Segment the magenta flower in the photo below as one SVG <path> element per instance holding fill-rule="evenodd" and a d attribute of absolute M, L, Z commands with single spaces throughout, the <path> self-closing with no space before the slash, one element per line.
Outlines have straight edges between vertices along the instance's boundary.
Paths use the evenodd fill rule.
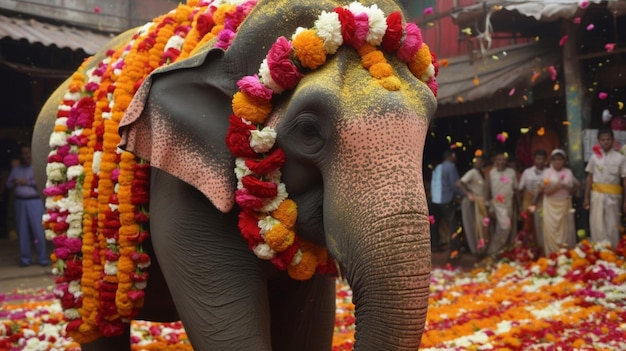
<path fill-rule="evenodd" d="M 271 77 L 278 85 L 287 90 L 293 89 L 303 76 L 298 70 L 296 66 L 292 63 L 290 57 L 292 49 L 291 44 L 285 37 L 279 37 L 278 39 L 269 51 L 267 57 L 267 61 Z"/>
<path fill-rule="evenodd" d="M 272 90 L 264 86 L 260 81 L 258 75 L 254 74 L 256 75 L 250 76 L 246 76 L 239 80 L 237 84 L 240 90 L 244 93 L 251 96 L 256 97 L 267 100 L 271 99 L 273 93 Z"/>
<path fill-rule="evenodd" d="M 357 49 L 361 48 L 365 42 L 367 35 L 369 31 L 369 21 L 368 17 L 366 13 L 360 13 L 354 16 L 355 22 L 355 29 L 353 34 L 353 38 L 352 45 Z"/>
<path fill-rule="evenodd" d="M 401 46 L 398 50 L 397 54 L 398 58 L 404 62 L 411 62 L 416 54 L 423 44 L 423 40 L 421 30 L 415 23 L 411 22 L 407 24 L 405 29 L 406 33 L 405 38 Z"/>

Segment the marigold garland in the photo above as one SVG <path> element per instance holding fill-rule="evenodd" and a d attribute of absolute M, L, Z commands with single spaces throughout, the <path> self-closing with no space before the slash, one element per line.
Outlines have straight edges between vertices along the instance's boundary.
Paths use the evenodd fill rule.
<path fill-rule="evenodd" d="M 149 164 L 117 148 L 120 138 L 116 131 L 120 121 L 133 96 L 147 75 L 157 68 L 189 56 L 208 43 L 214 47 L 227 49 L 235 38 L 238 27 L 256 4 L 257 0 L 189 0 L 187 3 L 141 27 L 127 45 L 107 51 L 105 59 L 95 64 L 87 61 L 73 76 L 66 95 L 60 103 L 50 144 L 52 151 L 49 156 L 46 213 L 43 218 L 47 238 L 56 243 L 54 258 L 58 275 L 56 292 L 61 300 L 69 334 L 82 344 L 101 336 L 119 335 L 127 322 L 137 314 L 143 303 L 150 257 L 143 251 L 142 244 L 148 237 Z M 345 43 L 358 50 L 363 66 L 385 89 L 398 90 L 401 85 L 379 47 L 388 52 L 396 52 L 398 57 L 407 63 L 412 73 L 426 83 L 436 95 L 437 68 L 434 56 L 422 41 L 419 28 L 410 22 L 403 30 L 401 14 L 393 13 L 386 17 L 376 5 L 368 7 L 356 3 L 322 13 L 310 29 L 299 28 L 290 40 L 282 37 L 272 46 L 257 75 L 243 77 L 238 83 L 239 91 L 233 96 L 227 144 L 236 159 L 238 186 L 235 197 L 241 209 L 239 227 L 250 248 L 261 258 L 268 260 L 295 279 L 308 279 L 316 272 L 335 273 L 335 266 L 324 248 L 303 240 L 294 231 L 297 218 L 297 204 L 289 199 L 285 186 L 280 180 L 280 169 L 285 160 L 284 152 L 275 146 L 276 131 L 263 125 L 272 110 L 272 96 L 295 87 L 307 71 L 317 69 Z"/>

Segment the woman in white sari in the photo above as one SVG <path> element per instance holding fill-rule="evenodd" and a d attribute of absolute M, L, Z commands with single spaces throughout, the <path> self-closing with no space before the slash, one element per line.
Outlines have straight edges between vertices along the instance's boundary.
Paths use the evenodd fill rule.
<path fill-rule="evenodd" d="M 580 184 L 569 168 L 565 167 L 566 159 L 566 155 L 564 151 L 560 149 L 555 149 L 551 154 L 551 167 L 544 172 L 544 183 L 541 189 L 543 196 L 543 218 L 544 250 L 545 256 L 562 248 L 571 248 L 576 244 L 575 234 L 574 219 L 572 207 L 571 194 Z"/>

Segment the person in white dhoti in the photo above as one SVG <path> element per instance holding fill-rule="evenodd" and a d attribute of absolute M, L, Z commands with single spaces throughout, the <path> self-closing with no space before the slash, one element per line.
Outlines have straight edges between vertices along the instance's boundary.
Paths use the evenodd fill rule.
<path fill-rule="evenodd" d="M 517 190 L 518 186 L 517 176 L 515 170 L 506 166 L 506 158 L 505 153 L 501 152 L 496 154 L 494 167 L 490 170 L 486 179 L 486 197 L 489 208 L 488 209 L 491 218 L 490 239 L 487 254 L 494 256 L 504 250 L 512 241 L 517 229 L 517 222 L 516 209 L 520 208 Z"/>
<path fill-rule="evenodd" d="M 565 167 L 566 159 L 566 153 L 561 149 L 554 149 L 551 154 L 551 166 L 544 173 L 544 177 L 543 184 L 540 189 L 543 199 L 543 231 L 544 235 L 543 246 L 543 250 L 546 256 L 563 248 L 572 248 L 576 242 L 575 235 L 574 216 L 572 210 L 572 203 L 571 196 L 572 192 L 576 190 L 580 184 L 569 168 Z"/>
<path fill-rule="evenodd" d="M 469 249 L 471 253 L 480 255 L 485 253 L 489 239 L 488 234 L 488 221 L 485 220 L 488 216 L 486 208 L 484 195 L 485 189 L 483 170 L 484 160 L 480 157 L 473 158 L 473 167 L 468 171 L 457 181 L 456 185 L 465 195 L 461 202 L 461 207 L 463 231 L 465 235 Z"/>
<path fill-rule="evenodd" d="M 613 248 L 617 247 L 620 236 L 621 221 L 620 212 L 626 213 L 626 204 L 623 200 L 626 187 L 626 158 L 620 153 L 613 150 L 614 136 L 612 129 L 600 129 L 597 136 L 599 145 L 592 147 L 593 152 L 585 169 L 587 173 L 583 208 L 589 210 L 590 239 L 592 242 L 609 241 Z"/>
<path fill-rule="evenodd" d="M 520 198 L 522 202 L 523 227 L 522 230 L 534 237 L 534 243 L 543 250 L 542 209 L 542 198 L 538 193 L 540 188 L 543 184 L 544 178 L 544 172 L 546 168 L 547 154 L 544 149 L 539 149 L 534 152 L 534 165 L 524 170 L 520 179 L 519 186 Z"/>

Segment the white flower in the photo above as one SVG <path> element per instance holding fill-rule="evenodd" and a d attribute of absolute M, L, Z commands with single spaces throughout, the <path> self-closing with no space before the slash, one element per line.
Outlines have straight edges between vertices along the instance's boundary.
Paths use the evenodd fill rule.
<path fill-rule="evenodd" d="M 294 256 L 291 262 L 291 265 L 294 266 L 300 263 L 301 262 L 303 253 L 302 252 L 299 248 L 298 250 Z"/>
<path fill-rule="evenodd" d="M 82 165 L 74 165 L 67 168 L 67 178 L 70 180 L 76 179 L 77 178 L 83 174 L 83 171 L 84 169 Z"/>
<path fill-rule="evenodd" d="M 67 126 L 67 122 L 68 118 L 66 117 L 59 117 L 55 119 L 55 126 Z M 59 105 L 59 110 L 63 110 L 67 111 L 71 110 L 71 106 L 63 105 Z M 60 107 L 65 106 L 62 108 Z"/>
<path fill-rule="evenodd" d="M 276 94 L 280 94 L 285 90 L 272 79 L 267 61 L 267 58 L 263 60 L 263 61 L 259 69 L 259 75 L 261 83 L 271 90 Z"/>
<path fill-rule="evenodd" d="M 435 69 L 433 64 L 431 62 L 428 67 L 421 75 L 421 76 L 418 78 L 424 82 L 426 82 L 432 77 L 434 77 L 435 73 Z"/>
<path fill-rule="evenodd" d="M 58 206 L 56 202 L 53 197 L 46 197 L 45 201 L 45 205 L 46 209 L 50 210 L 54 210 L 58 208 Z"/>
<path fill-rule="evenodd" d="M 179 35 L 175 35 L 171 37 L 170 38 L 166 44 L 164 51 L 166 51 L 170 48 L 174 48 L 178 50 L 182 48 L 185 39 L 179 36 Z"/>
<path fill-rule="evenodd" d="M 370 29 L 365 40 L 369 43 L 373 45 L 378 46 L 382 43 L 383 38 L 388 26 L 386 20 L 385 16 L 382 10 L 378 8 L 375 4 L 367 8 L 366 7 L 364 12 L 368 15 L 369 25 Z"/>
<path fill-rule="evenodd" d="M 100 172 L 100 168 L 102 157 L 102 151 L 95 151 L 93 155 L 92 168 L 92 172 L 95 174 L 99 174 Z"/>
<path fill-rule="evenodd" d="M 82 294 L 81 285 L 80 281 L 76 280 L 71 280 L 68 286 L 68 291 L 76 298 L 78 298 L 83 295 Z"/>
<path fill-rule="evenodd" d="M 269 216 L 266 216 L 262 219 L 258 221 L 258 227 L 260 228 L 260 232 L 263 237 L 270 230 L 276 225 L 280 224 L 280 221 L 279 221 L 271 216 L 267 215 Z"/>
<path fill-rule="evenodd" d="M 341 23 L 338 14 L 335 12 L 330 12 L 322 11 L 321 15 L 317 19 L 314 24 L 318 36 L 323 39 L 325 49 L 327 54 L 334 54 L 343 43 L 343 38 L 341 34 Z"/>
<path fill-rule="evenodd" d="M 242 188 L 243 186 L 240 180 L 244 177 L 254 173 L 245 165 L 246 158 L 243 158 L 239 157 L 241 158 L 236 158 L 235 162 L 236 166 L 234 171 L 236 176 L 238 180 L 238 189 Z"/>
<path fill-rule="evenodd" d="M 23 350 L 32 351 L 46 351 L 48 348 L 48 343 L 44 341 L 40 341 L 38 338 L 34 337 L 33 338 L 27 339 L 24 347 Z"/>
<path fill-rule="evenodd" d="M 301 33 L 307 29 L 302 27 L 297 27 L 291 39 L 292 41 L 296 39 L 297 36 Z"/>
<path fill-rule="evenodd" d="M 117 261 L 114 262 L 106 261 L 104 266 L 104 270 L 105 274 L 110 275 L 116 275 L 118 271 L 117 265 Z"/>
<path fill-rule="evenodd" d="M 147 286 L 147 282 L 145 281 L 142 282 L 140 281 L 134 283 L 135 288 L 142 290 L 146 288 Z"/>
<path fill-rule="evenodd" d="M 59 162 L 51 162 L 53 163 L 48 163 L 46 167 L 46 173 L 47 175 L 49 180 L 53 182 L 60 183 L 65 181 L 65 172 L 66 168 L 64 164 Z"/>
<path fill-rule="evenodd" d="M 80 315 L 77 309 L 73 308 L 68 309 L 64 310 L 64 315 L 68 320 L 72 320 L 80 318 Z"/>
<path fill-rule="evenodd" d="M 279 183 L 278 186 L 278 195 L 273 199 L 265 203 L 265 205 L 258 211 L 263 212 L 270 212 L 276 210 L 279 206 L 281 202 L 285 200 L 288 196 L 285 185 L 284 183 Z"/>
<path fill-rule="evenodd" d="M 355 2 L 350 3 L 347 7 L 354 15 L 358 15 L 358 14 L 363 12 L 367 12 L 367 7 L 360 3 L 355 1 Z"/>
<path fill-rule="evenodd" d="M 264 243 L 262 243 L 254 247 L 253 251 L 258 258 L 268 260 L 272 259 L 275 255 L 275 251 L 269 247 L 270 246 Z"/>
<path fill-rule="evenodd" d="M 270 150 L 274 145 L 276 138 L 277 134 L 273 128 L 269 127 L 266 127 L 261 130 L 256 129 L 251 131 L 250 145 L 253 150 L 258 153 L 264 153 Z"/>
<path fill-rule="evenodd" d="M 50 137 L 49 142 L 49 144 L 50 148 L 54 149 L 62 146 L 67 144 L 67 134 L 64 132 L 53 132 Z"/>

